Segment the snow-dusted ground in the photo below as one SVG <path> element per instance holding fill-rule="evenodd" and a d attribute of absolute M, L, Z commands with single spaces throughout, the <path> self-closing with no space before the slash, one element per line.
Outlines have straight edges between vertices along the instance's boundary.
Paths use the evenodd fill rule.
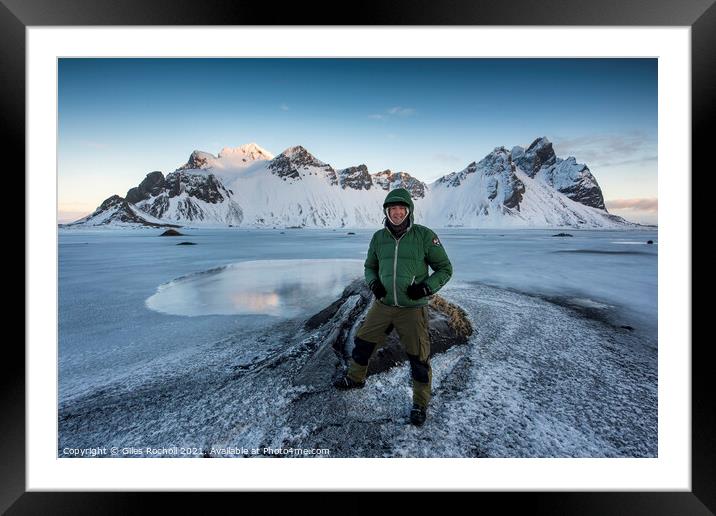
<path fill-rule="evenodd" d="M 433 399 L 425 427 L 411 427 L 406 420 L 411 392 L 407 365 L 370 377 L 367 388 L 358 391 L 310 390 L 293 386 L 291 380 L 307 357 L 303 320 L 334 300 L 350 279 L 360 274 L 372 230 L 281 230 L 181 230 L 187 237 L 158 237 L 161 229 L 59 231 L 59 457 L 64 447 L 196 447 L 196 455 L 234 455 L 210 452 L 212 447 L 328 448 L 331 456 L 646 457 L 657 456 L 657 231 L 566 231 L 575 237 L 552 237 L 562 230 L 437 230 L 456 271 L 440 294 L 466 309 L 476 331 L 468 343 L 433 358 Z M 176 246 L 179 241 L 197 242 L 196 246 Z"/>

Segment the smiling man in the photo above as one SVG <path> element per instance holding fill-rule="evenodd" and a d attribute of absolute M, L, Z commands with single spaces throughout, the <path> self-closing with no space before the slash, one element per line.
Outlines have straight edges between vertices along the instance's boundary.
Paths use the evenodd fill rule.
<path fill-rule="evenodd" d="M 360 388 L 364 386 L 370 359 L 376 350 L 385 343 L 388 334 L 395 328 L 410 361 L 413 395 L 413 403 L 410 414 L 411 423 L 419 426 L 424 423 L 431 394 L 430 342 L 428 320 L 428 297 L 443 287 L 452 276 L 452 265 L 441 242 L 433 230 L 414 222 L 414 207 L 410 193 L 405 189 L 399 188 L 392 191 L 386 196 L 383 206 L 385 216 L 384 227 L 373 235 L 364 266 L 365 280 L 376 297 L 355 337 L 351 360 L 346 374 L 333 383 L 339 389 Z M 434 272 L 429 274 L 428 265 Z"/>

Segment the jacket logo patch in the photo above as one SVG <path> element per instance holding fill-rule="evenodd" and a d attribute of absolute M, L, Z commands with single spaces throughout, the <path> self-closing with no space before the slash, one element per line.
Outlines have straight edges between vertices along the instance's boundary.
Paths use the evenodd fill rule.
<path fill-rule="evenodd" d="M 434 237 L 432 241 L 434 245 L 441 245 L 441 244 L 437 236 L 435 237 Z"/>

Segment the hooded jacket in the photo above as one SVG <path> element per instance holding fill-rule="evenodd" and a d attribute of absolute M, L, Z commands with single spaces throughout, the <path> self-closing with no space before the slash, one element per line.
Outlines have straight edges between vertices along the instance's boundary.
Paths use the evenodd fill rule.
<path fill-rule="evenodd" d="M 384 221 L 384 227 L 373 234 L 364 265 L 365 279 L 369 286 L 375 279 L 380 279 L 387 292 L 386 296 L 379 301 L 389 306 L 410 307 L 426 306 L 429 302 L 428 296 L 415 300 L 408 298 L 407 289 L 410 284 L 425 282 L 433 295 L 452 277 L 452 266 L 445 250 L 435 232 L 425 226 L 414 223 L 414 206 L 409 191 L 401 187 L 389 192 L 384 201 L 383 206 L 384 212 L 387 205 L 397 203 L 406 205 L 409 209 L 409 224 L 407 230 L 400 238 L 396 238 L 388 228 L 388 216 Z M 434 273 L 429 273 L 428 266 Z"/>

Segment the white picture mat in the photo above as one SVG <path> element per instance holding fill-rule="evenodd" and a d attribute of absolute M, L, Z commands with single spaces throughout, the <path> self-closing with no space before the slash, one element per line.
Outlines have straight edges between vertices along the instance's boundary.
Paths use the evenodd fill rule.
<path fill-rule="evenodd" d="M 246 27 L 87 27 L 27 27 L 26 202 L 28 273 L 26 319 L 26 424 L 27 490 L 193 490 L 348 489 L 543 490 L 690 490 L 691 482 L 691 348 L 691 241 L 690 199 L 691 183 L 691 84 L 690 27 Z M 658 127 L 659 256 L 658 459 L 408 459 L 234 460 L 91 458 L 57 458 L 57 63 L 59 57 L 590 57 L 658 57 L 659 122 Z"/>

